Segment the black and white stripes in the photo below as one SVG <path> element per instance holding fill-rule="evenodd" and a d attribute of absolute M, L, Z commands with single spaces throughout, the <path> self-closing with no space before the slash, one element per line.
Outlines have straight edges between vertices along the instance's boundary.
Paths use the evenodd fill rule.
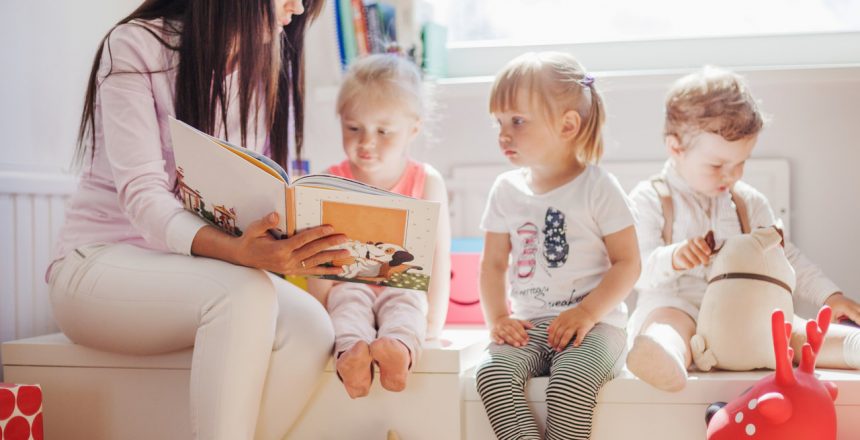
<path fill-rule="evenodd" d="M 541 436 L 536 422 L 527 405 L 525 393 L 525 384 L 530 377 L 549 375 L 546 400 L 548 409 L 546 439 L 586 440 L 590 437 L 593 412 L 599 390 L 615 374 L 622 364 L 626 338 L 624 330 L 604 323 L 598 323 L 588 334 L 579 348 L 571 344 L 560 353 L 553 350 L 547 343 L 547 329 L 554 317 L 533 320 L 534 327 L 528 330 L 529 341 L 525 346 L 517 348 L 506 344 L 492 344 L 477 371 L 477 387 L 495 433 L 500 440 L 540 440 Z"/>

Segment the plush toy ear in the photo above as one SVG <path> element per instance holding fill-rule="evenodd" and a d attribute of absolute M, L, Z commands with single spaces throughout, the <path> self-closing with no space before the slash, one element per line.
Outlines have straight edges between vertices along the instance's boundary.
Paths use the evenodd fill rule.
<path fill-rule="evenodd" d="M 776 246 L 780 245 L 783 241 L 781 233 L 774 227 L 769 227 L 767 228 L 759 228 L 752 232 L 752 237 L 755 238 L 762 248 L 766 251 L 771 249 Z"/>
<path fill-rule="evenodd" d="M 762 395 L 758 400 L 757 411 L 774 424 L 781 424 L 788 420 L 792 415 L 793 409 L 791 402 L 786 399 L 783 394 L 776 392 L 772 392 Z"/>
<path fill-rule="evenodd" d="M 779 234 L 781 238 L 780 244 L 784 249 L 785 245 L 784 236 L 784 232 L 782 226 L 782 222 L 780 221 L 779 220 L 778 224 L 773 225 L 772 228 L 776 230 Z"/>

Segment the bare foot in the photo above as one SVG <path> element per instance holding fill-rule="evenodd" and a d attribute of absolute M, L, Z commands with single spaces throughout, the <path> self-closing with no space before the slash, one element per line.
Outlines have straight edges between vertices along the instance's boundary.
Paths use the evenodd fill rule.
<path fill-rule="evenodd" d="M 379 365 L 380 373 L 380 381 L 382 385 L 386 390 L 398 392 L 405 389 L 410 361 L 410 353 L 406 346 L 398 340 L 390 338 L 381 338 L 372 342 L 370 346 L 370 351 L 374 361 Z"/>
<path fill-rule="evenodd" d="M 369 392 L 372 379 L 372 364 L 373 359 L 368 345 L 365 341 L 360 341 L 354 345 L 348 350 L 340 354 L 336 361 L 336 369 L 342 381 L 349 396 L 353 399 L 366 396 Z"/>

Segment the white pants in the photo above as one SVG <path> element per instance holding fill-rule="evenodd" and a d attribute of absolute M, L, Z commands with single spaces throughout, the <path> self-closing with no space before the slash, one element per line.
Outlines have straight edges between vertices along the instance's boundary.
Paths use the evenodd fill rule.
<path fill-rule="evenodd" d="M 299 415 L 314 390 L 330 354 L 333 342 L 333 329 L 324 308 L 310 295 L 286 281 L 263 271 L 230 264 L 219 260 L 158 252 L 123 244 L 85 246 L 75 250 L 54 265 L 51 274 L 51 299 L 57 324 L 70 339 L 83 345 L 107 351 L 143 355 L 165 353 L 194 346 L 190 377 L 191 426 L 196 439 L 282 439 Z"/>
<path fill-rule="evenodd" d="M 401 341 L 410 351 L 413 365 L 420 357 L 422 346 L 426 335 L 428 306 L 425 292 L 405 289 L 386 287 L 377 293 L 368 284 L 346 283 L 335 284 L 328 295 L 327 307 L 334 325 L 336 337 L 335 344 L 335 355 L 347 350 L 361 340 L 369 344 L 378 338 L 387 337 Z"/>

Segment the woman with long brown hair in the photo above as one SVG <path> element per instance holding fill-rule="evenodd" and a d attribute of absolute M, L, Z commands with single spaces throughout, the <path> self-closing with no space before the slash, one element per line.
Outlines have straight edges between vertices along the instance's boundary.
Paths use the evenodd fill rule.
<path fill-rule="evenodd" d="M 277 241 L 266 232 L 278 222 L 275 213 L 252 224 L 240 238 L 227 235 L 185 210 L 174 194 L 176 175 L 167 117 L 173 116 L 210 134 L 234 141 L 267 155 L 286 167 L 290 142 L 295 142 L 296 157 L 301 154 L 303 118 L 303 42 L 308 23 L 319 14 L 323 0 L 148 0 L 106 34 L 95 57 L 84 104 L 77 156 L 83 169 L 79 187 L 70 204 L 48 276 L 55 317 L 61 329 L 74 342 L 103 350 L 135 354 L 163 353 L 194 346 L 190 385 L 191 425 L 196 439 L 281 439 L 304 407 L 331 351 L 333 334 L 326 312 L 314 298 L 269 272 L 295 275 L 337 273 L 340 269 L 321 266 L 340 254 L 324 250 L 345 240 L 325 225 Z"/>

